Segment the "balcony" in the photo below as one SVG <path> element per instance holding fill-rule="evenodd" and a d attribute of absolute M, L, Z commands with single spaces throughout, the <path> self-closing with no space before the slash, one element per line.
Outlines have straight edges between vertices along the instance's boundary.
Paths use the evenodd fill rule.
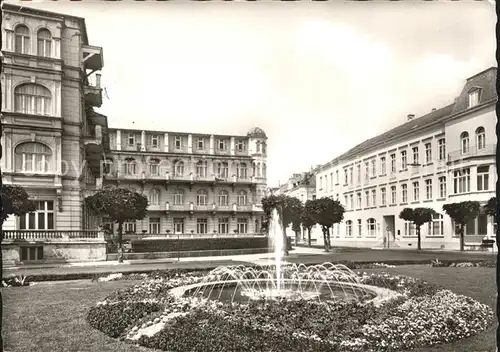
<path fill-rule="evenodd" d="M 470 159 L 482 157 L 488 157 L 496 155 L 496 144 L 490 144 L 483 147 L 484 148 L 479 148 L 476 146 L 470 146 L 467 151 L 459 150 L 448 153 L 448 164 L 456 162 L 464 161 Z"/>
<path fill-rule="evenodd" d="M 101 71 L 104 65 L 103 58 L 103 49 L 100 47 L 88 45 L 82 45 L 82 50 L 83 56 L 82 60 L 84 64 L 84 68 L 94 71 Z"/>
<path fill-rule="evenodd" d="M 61 230 L 5 230 L 3 233 L 3 241 L 14 241 L 18 240 L 29 241 L 69 241 L 92 240 L 97 240 L 104 239 L 103 234 L 98 231 L 92 230 L 67 230 L 69 231 Z"/>
<path fill-rule="evenodd" d="M 101 169 L 101 164 L 104 154 L 109 151 L 109 137 L 107 131 L 108 126 L 106 116 L 95 112 L 91 110 L 87 110 L 87 129 L 84 140 L 86 152 L 86 157 L 89 168 L 95 177 L 100 177 Z"/>
<path fill-rule="evenodd" d="M 84 85 L 84 94 L 86 103 L 94 107 L 101 107 L 102 103 L 102 97 L 101 78 L 101 74 L 96 74 L 95 77 L 88 77 L 88 83 Z"/>

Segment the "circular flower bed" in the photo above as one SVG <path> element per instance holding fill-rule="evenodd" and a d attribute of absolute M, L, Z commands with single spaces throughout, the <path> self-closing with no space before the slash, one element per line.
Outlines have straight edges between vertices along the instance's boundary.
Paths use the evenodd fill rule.
<path fill-rule="evenodd" d="M 338 300 L 324 301 L 290 300 L 252 301 L 246 303 L 222 302 L 196 297 L 179 297 L 168 292 L 173 288 L 222 278 L 204 272 L 172 273 L 164 272 L 144 279 L 141 283 L 115 292 L 90 310 L 87 317 L 91 326 L 115 338 L 147 347 L 167 351 L 325 351 L 396 351 L 449 342 L 473 335 L 483 330 L 492 322 L 493 312 L 489 307 L 472 299 L 409 277 L 384 274 L 360 274 L 358 283 L 391 289 L 399 294 L 377 306 L 370 302 L 357 302 Z"/>

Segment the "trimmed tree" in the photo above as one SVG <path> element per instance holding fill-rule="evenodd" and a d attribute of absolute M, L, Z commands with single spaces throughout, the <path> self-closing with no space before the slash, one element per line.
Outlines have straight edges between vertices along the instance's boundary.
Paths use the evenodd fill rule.
<path fill-rule="evenodd" d="M 147 197 L 137 192 L 123 188 L 106 188 L 98 191 L 85 199 L 87 205 L 92 212 L 97 215 L 109 217 L 112 221 L 118 224 L 117 243 L 118 241 L 118 261 L 123 263 L 123 248 L 122 237 L 123 223 L 129 221 L 142 220 L 147 216 L 148 201 Z"/>
<path fill-rule="evenodd" d="M 488 200 L 488 201 L 484 206 L 483 208 L 486 214 L 490 216 L 493 216 L 496 220 L 497 210 L 497 206 L 496 197 L 493 197 Z"/>
<path fill-rule="evenodd" d="M 277 209 L 282 229 L 282 233 L 284 244 L 283 251 L 284 249 L 284 255 L 288 255 L 288 242 L 286 232 L 287 227 L 294 222 L 300 222 L 300 216 L 303 206 L 300 200 L 294 197 L 290 197 L 285 195 L 271 195 L 262 199 L 262 204 L 265 216 L 265 222 L 269 224 L 274 209 Z"/>
<path fill-rule="evenodd" d="M 308 244 L 310 248 L 311 246 L 311 231 L 312 229 L 316 224 L 317 223 L 314 212 L 314 204 L 312 200 L 307 200 L 306 202 L 303 210 L 300 217 L 302 225 L 308 232 Z"/>
<path fill-rule="evenodd" d="M 433 209 L 429 208 L 404 208 L 399 215 L 399 218 L 404 219 L 402 220 L 408 221 L 414 224 L 415 226 L 417 238 L 417 249 L 421 251 L 421 226 L 424 224 L 432 221 L 433 217 L 436 213 Z"/>
<path fill-rule="evenodd" d="M 479 215 L 480 211 L 480 206 L 479 202 L 475 201 L 463 201 L 465 202 L 447 204 L 443 205 L 443 209 L 447 214 L 454 222 L 454 223 L 459 225 L 460 239 L 460 251 L 464 251 L 464 235 L 465 225 L 470 221 L 474 219 Z"/>
<path fill-rule="evenodd" d="M 339 201 L 333 199 L 329 197 L 324 197 L 314 200 L 312 200 L 310 204 L 311 210 L 313 214 L 313 217 L 318 224 L 322 227 L 323 236 L 324 238 L 325 250 L 327 251 L 331 250 L 330 229 L 334 224 L 339 223 L 343 220 L 345 210 Z"/>
<path fill-rule="evenodd" d="M 36 210 L 36 206 L 34 201 L 30 199 L 28 194 L 24 188 L 19 186 L 9 185 L 2 185 L 0 195 L 2 198 L 2 211 L 0 219 L 2 225 L 10 215 L 20 216 L 25 214 L 30 213 Z M 3 233 L 2 236 L 3 239 Z"/>

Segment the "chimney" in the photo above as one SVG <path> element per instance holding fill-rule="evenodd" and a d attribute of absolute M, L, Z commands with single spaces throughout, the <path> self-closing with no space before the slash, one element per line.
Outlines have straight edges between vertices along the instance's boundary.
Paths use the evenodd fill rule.
<path fill-rule="evenodd" d="M 414 119 L 415 115 L 413 114 L 408 114 L 407 119 L 408 117 L 408 121 L 410 121 Z"/>
<path fill-rule="evenodd" d="M 432 112 L 435 112 L 436 110 L 436 108 L 432 108 Z"/>

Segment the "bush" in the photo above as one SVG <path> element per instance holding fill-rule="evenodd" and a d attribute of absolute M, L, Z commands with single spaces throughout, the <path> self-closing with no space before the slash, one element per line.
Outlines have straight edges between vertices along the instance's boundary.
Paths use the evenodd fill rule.
<path fill-rule="evenodd" d="M 234 238 L 185 238 L 177 240 L 178 239 L 162 239 L 152 240 L 154 239 L 136 240 L 132 240 L 132 251 L 137 253 L 144 252 L 166 252 L 189 251 L 214 250 L 247 249 L 270 248 L 269 237 L 251 237 L 247 238 L 243 237 L 236 237 Z"/>

